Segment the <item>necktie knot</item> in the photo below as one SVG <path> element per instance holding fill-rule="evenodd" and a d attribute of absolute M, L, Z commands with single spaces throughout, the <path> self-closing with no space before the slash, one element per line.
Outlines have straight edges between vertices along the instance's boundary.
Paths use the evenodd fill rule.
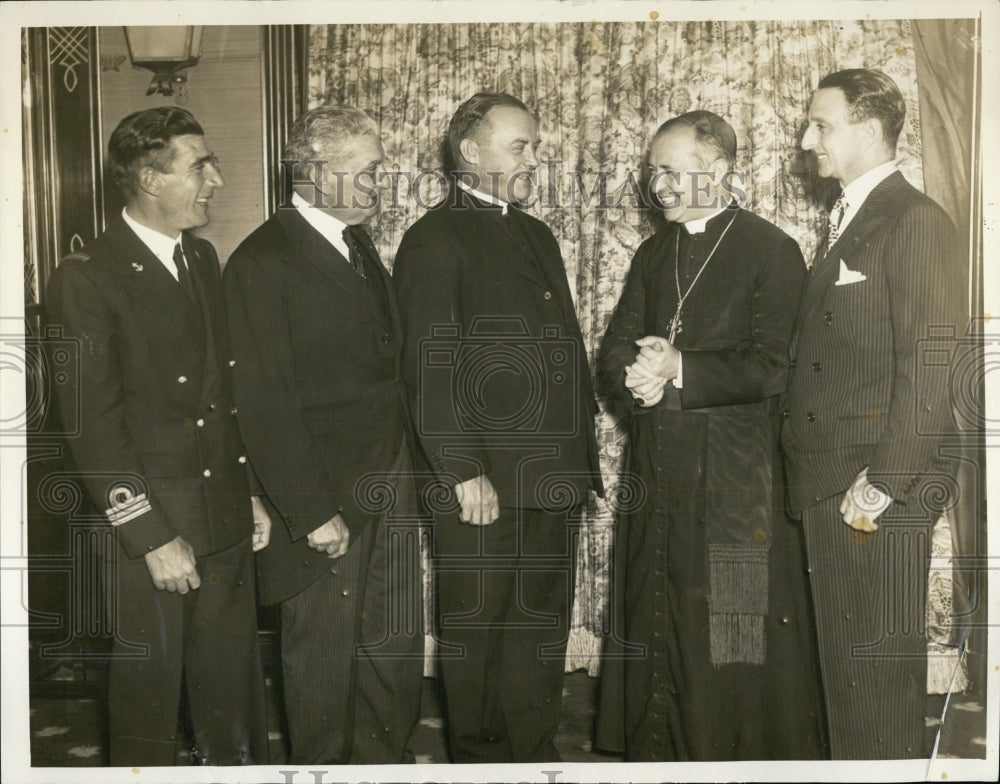
<path fill-rule="evenodd" d="M 844 215 L 848 205 L 842 193 L 836 200 L 833 205 L 829 217 L 829 227 L 827 243 L 827 251 L 831 248 L 839 238 Z"/>

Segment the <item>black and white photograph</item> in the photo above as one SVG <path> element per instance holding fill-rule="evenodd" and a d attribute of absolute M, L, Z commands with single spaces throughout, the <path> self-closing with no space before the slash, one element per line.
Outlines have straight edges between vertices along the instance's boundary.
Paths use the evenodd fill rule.
<path fill-rule="evenodd" d="M 0 5 L 1 223 L 0 240 L 0 565 L 3 782 L 33 782 L 746 781 L 995 781 L 1000 775 L 1000 578 L 995 507 L 1000 387 L 999 212 L 996 200 L 1000 7 L 994 2 L 789 2 L 588 0 L 289 2 L 33 2 Z"/>

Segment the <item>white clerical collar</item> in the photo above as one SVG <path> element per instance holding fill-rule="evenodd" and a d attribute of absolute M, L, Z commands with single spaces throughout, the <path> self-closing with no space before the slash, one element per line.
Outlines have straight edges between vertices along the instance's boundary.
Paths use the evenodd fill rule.
<path fill-rule="evenodd" d="M 853 213 L 857 211 L 877 185 L 893 173 L 897 168 L 894 161 L 888 161 L 873 168 L 861 175 L 843 188 L 843 195 L 849 210 Z M 843 228 L 843 219 L 840 224 Z"/>
<path fill-rule="evenodd" d="M 689 234 L 698 234 L 702 233 L 706 230 L 707 224 L 710 220 L 724 212 L 730 206 L 728 205 L 721 208 L 715 212 L 707 216 L 682 223 L 682 225 Z"/>
<path fill-rule="evenodd" d="M 181 242 L 182 235 L 180 232 L 174 239 L 138 222 L 128 214 L 127 207 L 123 207 L 122 216 L 127 226 L 137 235 L 140 240 L 164 266 L 176 280 L 178 276 L 173 258 L 174 249 L 177 244 Z"/>
<path fill-rule="evenodd" d="M 478 199 L 485 202 L 502 208 L 501 215 L 506 215 L 508 211 L 508 203 L 497 197 L 482 192 L 469 186 L 456 177 L 456 184 L 466 192 Z"/>
<path fill-rule="evenodd" d="M 349 259 L 349 249 L 343 235 L 347 226 L 344 222 L 312 204 L 297 192 L 293 192 L 291 202 L 293 206 L 297 209 L 304 219 L 345 257 Z"/>

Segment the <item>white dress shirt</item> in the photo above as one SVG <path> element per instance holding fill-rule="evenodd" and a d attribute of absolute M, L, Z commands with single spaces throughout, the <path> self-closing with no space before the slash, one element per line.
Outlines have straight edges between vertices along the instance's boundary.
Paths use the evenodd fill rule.
<path fill-rule="evenodd" d="M 869 195 L 882 181 L 895 172 L 897 168 L 894 161 L 888 161 L 866 172 L 843 188 L 843 196 L 847 205 L 839 225 L 839 234 L 842 235 L 852 219 L 857 213 Z"/>
<path fill-rule="evenodd" d="M 350 251 L 343 235 L 347 225 L 335 217 L 314 206 L 296 192 L 292 193 L 292 203 L 306 221 L 341 253 L 345 259 L 350 260 Z"/>
<path fill-rule="evenodd" d="M 127 208 L 123 208 L 122 216 L 128 226 L 139 238 L 164 266 L 174 279 L 178 281 L 178 272 L 173 257 L 175 247 L 181 240 L 181 233 L 173 239 L 136 221 L 128 215 Z"/>

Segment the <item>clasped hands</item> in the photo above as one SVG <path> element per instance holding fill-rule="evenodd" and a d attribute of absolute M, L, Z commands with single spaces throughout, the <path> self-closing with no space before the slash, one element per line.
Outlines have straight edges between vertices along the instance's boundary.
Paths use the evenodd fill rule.
<path fill-rule="evenodd" d="M 643 407 L 650 407 L 659 402 L 663 395 L 666 383 L 676 378 L 679 370 L 680 353 L 667 339 L 657 336 L 645 336 L 635 342 L 641 348 L 633 363 L 625 368 L 625 384 L 635 400 Z"/>

